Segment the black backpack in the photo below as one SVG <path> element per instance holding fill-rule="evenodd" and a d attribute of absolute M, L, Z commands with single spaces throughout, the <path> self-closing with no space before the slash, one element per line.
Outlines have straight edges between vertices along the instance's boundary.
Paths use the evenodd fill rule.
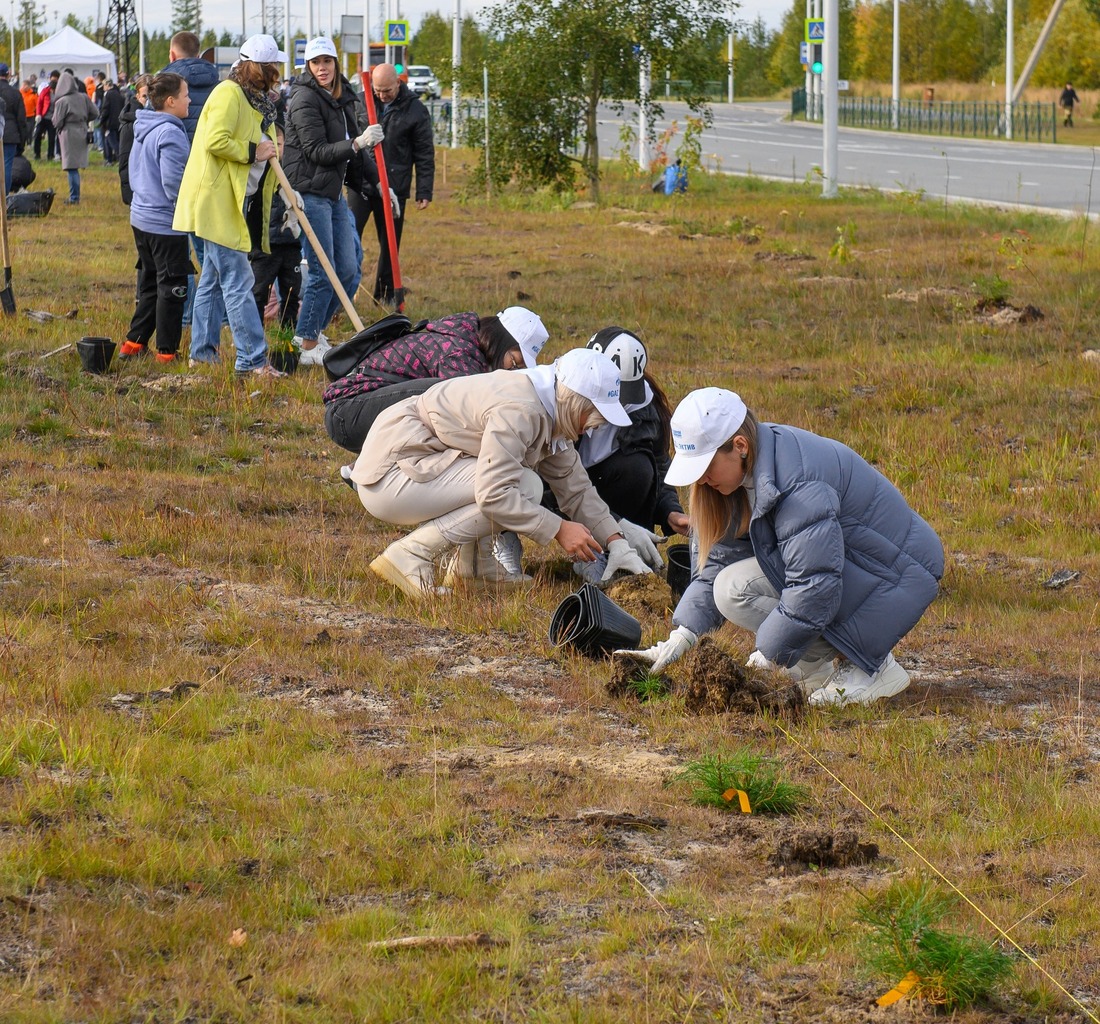
<path fill-rule="evenodd" d="M 402 313 L 392 313 L 365 328 L 347 341 L 330 349 L 323 357 L 323 365 L 329 381 L 335 381 L 349 374 L 366 358 L 404 335 L 422 330 L 429 321 L 422 320 L 414 324 Z"/>

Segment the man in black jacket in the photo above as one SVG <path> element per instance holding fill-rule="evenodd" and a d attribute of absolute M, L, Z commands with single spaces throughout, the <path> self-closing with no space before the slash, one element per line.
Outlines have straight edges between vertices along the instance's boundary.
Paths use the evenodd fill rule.
<path fill-rule="evenodd" d="M 121 125 L 120 118 L 127 101 L 115 82 L 107 82 L 101 105 L 100 125 L 103 135 L 103 152 L 105 166 L 115 163 L 119 160 L 120 142 L 119 134 Z"/>
<path fill-rule="evenodd" d="M 9 66 L 0 62 L 0 110 L 4 110 L 3 145 L 4 169 L 4 183 L 6 192 L 12 191 L 12 165 L 17 151 L 21 151 L 30 138 L 26 119 L 25 106 L 22 95 L 9 81 Z"/>
<path fill-rule="evenodd" d="M 411 194 L 414 168 L 416 177 L 416 209 L 425 210 L 432 200 L 434 180 L 434 142 L 430 115 L 422 103 L 399 78 L 393 64 L 380 64 L 372 70 L 372 81 L 380 123 L 386 136 L 382 144 L 389 184 L 396 200 L 394 223 L 396 242 L 399 247 L 406 207 Z M 373 214 L 379 245 L 379 257 L 373 297 L 391 306 L 395 303 L 393 276 L 386 230 L 383 201 L 394 203 L 390 196 L 382 197 L 378 188 L 366 188 L 367 197 L 349 193 L 349 204 L 355 218 L 357 231 L 361 237 L 368 218 Z M 368 168 L 367 181 L 378 176 Z M 368 149 L 363 156 L 373 159 Z"/>

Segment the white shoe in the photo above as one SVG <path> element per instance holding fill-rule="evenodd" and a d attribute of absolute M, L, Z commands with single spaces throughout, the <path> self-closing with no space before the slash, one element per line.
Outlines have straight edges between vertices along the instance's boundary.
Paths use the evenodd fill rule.
<path fill-rule="evenodd" d="M 607 568 L 608 562 L 608 557 L 606 553 L 600 553 L 593 562 L 580 561 L 573 563 L 573 571 L 586 582 L 601 588 L 603 587 L 602 577 Z"/>
<path fill-rule="evenodd" d="M 302 339 L 296 335 L 292 342 L 300 351 L 298 366 L 318 366 L 323 365 L 323 357 L 332 347 L 325 335 L 319 334 L 316 345 L 309 350 L 301 348 Z"/>
<path fill-rule="evenodd" d="M 444 582 L 444 586 L 453 587 L 459 579 L 471 583 L 510 586 L 528 586 L 533 582 L 531 576 L 523 573 L 521 564 L 522 546 L 516 534 L 502 534 L 497 536 L 489 535 L 478 540 L 461 544 L 447 566 Z M 511 537 L 515 543 L 506 539 L 501 538 Z M 517 546 L 520 553 L 515 552 Z"/>
<path fill-rule="evenodd" d="M 425 596 L 448 594 L 448 589 L 434 585 L 435 560 L 453 545 L 441 535 L 434 521 L 429 521 L 400 540 L 393 543 L 369 564 L 372 571 L 397 587 L 414 600 L 422 600 Z"/>
<path fill-rule="evenodd" d="M 905 669 L 898 664 L 891 653 L 874 674 L 870 675 L 851 662 L 846 662 L 834 672 L 827 683 L 820 689 L 810 695 L 808 701 L 811 705 L 820 707 L 831 706 L 839 707 L 848 704 L 869 704 L 879 699 L 894 696 L 908 687 L 911 679 Z"/>
<path fill-rule="evenodd" d="M 829 682 L 837 669 L 832 658 L 823 658 L 818 660 L 804 659 L 783 670 L 798 683 L 807 697 L 823 687 Z"/>

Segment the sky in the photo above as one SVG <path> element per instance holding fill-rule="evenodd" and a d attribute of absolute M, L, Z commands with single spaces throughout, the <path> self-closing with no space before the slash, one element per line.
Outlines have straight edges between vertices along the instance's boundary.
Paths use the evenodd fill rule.
<path fill-rule="evenodd" d="M 52 0 L 44 0 L 45 26 L 48 32 L 55 30 L 69 11 L 81 19 L 104 20 L 110 5 L 109 0 L 66 0 L 65 4 Z M 203 15 L 205 26 L 238 34 L 242 26 L 242 0 L 203 0 Z M 338 32 L 341 14 L 363 14 L 364 0 L 314 0 L 314 24 L 318 33 L 328 33 L 331 18 Z M 454 0 L 394 0 L 395 7 L 399 1 L 403 15 L 410 23 L 410 34 L 414 34 L 422 17 L 429 12 L 441 12 L 448 20 L 454 10 Z M 760 13 L 769 29 L 777 29 L 787 4 L 782 0 L 741 0 L 740 18 L 750 23 Z M 171 0 L 133 0 L 138 11 L 142 5 L 148 30 L 167 29 L 171 21 Z M 250 34 L 261 31 L 261 0 L 243 0 L 244 18 Z M 296 26 L 307 27 L 309 0 L 291 0 L 291 22 Z M 488 0 L 462 0 L 462 14 L 474 15 L 491 4 Z M 382 0 L 370 0 L 372 25 L 379 23 Z M 0 16 L 8 20 L 11 0 L 0 0 Z M 284 0 L 270 0 L 281 8 Z"/>

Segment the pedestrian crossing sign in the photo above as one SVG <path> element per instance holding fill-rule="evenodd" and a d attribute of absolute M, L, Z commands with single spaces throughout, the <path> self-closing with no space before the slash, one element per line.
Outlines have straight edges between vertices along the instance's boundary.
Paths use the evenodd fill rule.
<path fill-rule="evenodd" d="M 807 18 L 805 21 L 805 41 L 808 43 L 821 43 L 825 41 L 825 20 L 822 18 Z"/>
<path fill-rule="evenodd" d="M 389 20 L 384 23 L 384 44 L 388 46 L 397 45 L 406 45 L 408 42 L 408 21 L 404 20 Z"/>

